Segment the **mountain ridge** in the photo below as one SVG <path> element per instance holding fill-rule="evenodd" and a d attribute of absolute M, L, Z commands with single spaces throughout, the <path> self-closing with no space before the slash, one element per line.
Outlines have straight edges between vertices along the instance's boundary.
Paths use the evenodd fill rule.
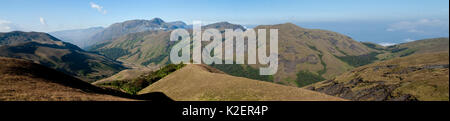
<path fill-rule="evenodd" d="M 92 36 L 101 31 L 105 29 L 106 28 L 100 27 L 89 27 L 91 28 L 82 29 L 78 29 L 66 30 L 50 32 L 49 34 L 66 42 L 68 42 L 76 45 L 82 48 L 84 48 L 91 45 L 88 44 L 91 42 L 89 42 Z"/>
<path fill-rule="evenodd" d="M 66 73 L 67 74 L 75 76 L 83 80 L 88 81 L 92 81 L 109 76 L 125 68 L 118 62 L 110 59 L 103 56 L 88 52 L 85 51 L 75 45 L 62 41 L 50 35 L 45 33 L 33 32 L 10 32 L 8 33 L 0 33 L 0 56 L 5 57 L 10 57 L 31 60 L 36 63 L 42 64 L 46 66 Z"/>

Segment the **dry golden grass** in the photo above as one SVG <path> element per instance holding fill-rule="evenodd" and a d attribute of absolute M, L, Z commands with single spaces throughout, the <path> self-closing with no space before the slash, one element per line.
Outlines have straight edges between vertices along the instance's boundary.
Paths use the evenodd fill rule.
<path fill-rule="evenodd" d="M 449 101 L 449 52 L 437 52 L 439 53 L 417 54 L 405 57 L 388 60 L 360 67 L 335 78 L 334 80 L 321 82 L 305 87 L 306 88 L 320 91 L 328 94 L 355 100 L 383 100 L 381 97 L 377 99 L 368 95 L 382 91 L 386 91 L 386 101 L 401 96 L 409 96 L 415 100 L 426 101 L 440 101 L 442 100 Z M 343 88 L 347 88 L 351 89 L 351 93 L 341 90 Z M 334 85 L 342 83 L 341 87 Z M 340 90 L 343 92 L 336 92 L 337 90 Z"/>
<path fill-rule="evenodd" d="M 342 101 L 343 99 L 304 89 L 265 82 L 227 75 L 216 71 L 212 71 L 203 65 L 187 65 L 187 66 L 167 76 L 159 81 L 140 91 L 139 94 L 145 94 L 151 92 L 162 92 L 174 100 L 183 101 Z"/>
<path fill-rule="evenodd" d="M 130 101 L 131 99 L 122 98 L 113 96 L 100 94 L 92 93 L 85 92 L 79 89 L 72 88 L 60 85 L 61 84 L 45 82 L 46 80 L 24 76 L 10 75 L 0 75 L 0 100 L 5 101 Z"/>
<path fill-rule="evenodd" d="M 121 71 L 118 73 L 110 77 L 93 82 L 92 84 L 99 84 L 103 83 L 108 82 L 119 80 L 130 80 L 140 76 L 140 75 L 144 75 L 149 73 L 155 70 L 157 70 L 156 68 L 152 69 L 150 68 L 146 68 L 144 67 L 142 68 L 128 69 Z"/>
<path fill-rule="evenodd" d="M 47 68 L 31 62 L 17 59 L 6 58 L 0 57 L 0 100 L 3 101 L 129 101 L 132 99 L 128 99 L 104 94 L 96 93 L 100 88 L 96 88 L 87 83 L 82 81 Z"/>

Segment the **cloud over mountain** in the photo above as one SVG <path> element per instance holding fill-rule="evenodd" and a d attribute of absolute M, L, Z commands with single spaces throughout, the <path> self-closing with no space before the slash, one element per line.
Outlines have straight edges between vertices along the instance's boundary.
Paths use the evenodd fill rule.
<path fill-rule="evenodd" d="M 7 32 L 11 31 L 20 30 L 20 28 L 11 22 L 9 21 L 0 19 L 0 32 Z"/>

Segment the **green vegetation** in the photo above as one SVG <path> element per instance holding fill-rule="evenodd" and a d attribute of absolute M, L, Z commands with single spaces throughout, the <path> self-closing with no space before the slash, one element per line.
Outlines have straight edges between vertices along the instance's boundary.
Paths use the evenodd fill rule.
<path fill-rule="evenodd" d="M 326 79 L 321 76 L 308 71 L 301 71 L 297 73 L 297 78 L 296 80 L 298 87 L 303 87 L 317 82 L 325 80 Z"/>
<path fill-rule="evenodd" d="M 99 50 L 99 52 L 107 57 L 115 60 L 116 59 L 123 56 L 130 54 L 127 50 L 119 48 L 106 48 L 108 49 L 103 49 Z"/>
<path fill-rule="evenodd" d="M 324 62 L 323 57 L 322 51 L 319 50 L 314 46 L 307 45 L 309 48 L 314 50 L 320 52 L 320 54 L 318 54 L 321 64 L 323 67 L 323 69 L 318 71 L 319 76 L 321 76 L 327 72 L 327 64 Z"/>
<path fill-rule="evenodd" d="M 105 86 L 110 86 L 115 88 L 120 89 L 126 92 L 127 93 L 135 95 L 138 92 L 148 86 L 158 81 L 171 73 L 176 71 L 176 70 L 180 69 L 186 65 L 184 64 L 180 63 L 182 64 L 170 64 L 162 68 L 157 71 L 151 72 L 150 74 L 141 76 L 137 78 L 130 80 L 121 80 L 113 81 L 105 83 L 100 84 L 100 85 Z"/>
<path fill-rule="evenodd" d="M 388 50 L 389 48 L 392 53 L 396 53 L 409 49 L 407 47 L 403 48 L 399 48 L 398 46 L 390 46 L 389 45 Z"/>
<path fill-rule="evenodd" d="M 92 51 L 99 49 L 111 43 L 112 42 L 104 42 L 106 43 L 97 44 L 90 46 L 86 47 L 87 50 Z"/>
<path fill-rule="evenodd" d="M 324 56 L 321 54 L 319 54 L 319 58 L 321 62 L 322 66 L 323 64 L 323 69 L 318 71 L 319 76 L 321 76 L 326 73 L 327 69 L 327 64 L 323 61 L 322 57 Z"/>
<path fill-rule="evenodd" d="M 148 65 L 152 63 L 157 63 L 162 62 L 165 58 L 169 56 L 167 53 L 162 53 L 164 54 L 157 56 L 159 57 L 153 58 L 152 58 L 140 64 L 144 65 Z M 167 61 L 166 64 L 170 62 L 171 61 Z"/>
<path fill-rule="evenodd" d="M 370 48 L 377 50 L 385 50 L 383 48 L 379 48 L 379 46 L 375 44 L 366 42 L 362 42 L 362 44 L 363 44 Z"/>
<path fill-rule="evenodd" d="M 230 64 L 212 64 L 211 67 L 218 69 L 230 75 L 234 76 L 243 77 L 251 79 L 260 80 L 264 81 L 273 82 L 273 76 L 271 75 L 261 75 L 259 74 L 259 70 L 251 67 L 248 65 Z"/>
<path fill-rule="evenodd" d="M 343 61 L 352 66 L 357 67 L 365 65 L 372 63 L 377 60 L 379 59 L 376 56 L 380 53 L 374 52 L 370 52 L 372 53 L 356 56 L 334 56 L 336 57 L 342 61 Z"/>
<path fill-rule="evenodd" d="M 408 56 L 415 53 L 415 51 L 413 50 L 408 50 L 403 53 L 399 55 L 399 57 L 403 57 Z"/>

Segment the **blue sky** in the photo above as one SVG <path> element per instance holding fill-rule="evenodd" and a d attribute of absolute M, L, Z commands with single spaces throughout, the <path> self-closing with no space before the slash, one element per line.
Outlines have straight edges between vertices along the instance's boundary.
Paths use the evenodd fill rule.
<path fill-rule="evenodd" d="M 125 0 L 29 0 L 0 0 L 0 32 L 15 30 L 50 32 L 59 30 L 74 29 L 101 26 L 105 27 L 117 22 L 134 19 L 151 19 L 155 17 L 159 17 L 166 21 L 183 21 L 189 23 L 195 20 L 200 20 L 206 23 L 210 23 L 222 21 L 228 21 L 234 23 L 246 25 L 275 24 L 289 22 L 308 28 L 326 29 L 339 32 L 350 36 L 359 41 L 371 41 L 379 43 L 398 43 L 405 41 L 434 37 L 448 36 L 449 6 L 449 0 L 327 0 Z"/>

